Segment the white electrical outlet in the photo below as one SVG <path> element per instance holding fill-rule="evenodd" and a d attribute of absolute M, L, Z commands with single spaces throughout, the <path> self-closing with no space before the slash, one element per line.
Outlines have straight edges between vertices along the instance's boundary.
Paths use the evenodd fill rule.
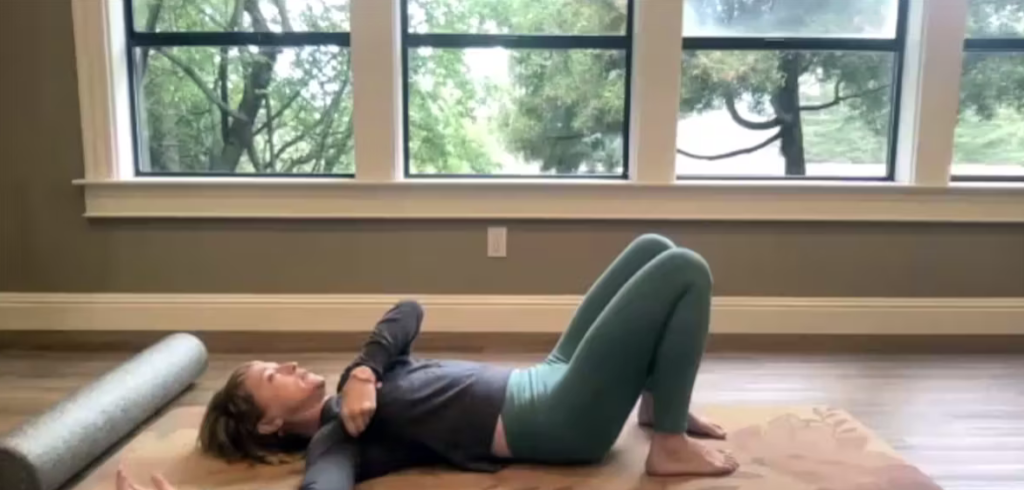
<path fill-rule="evenodd" d="M 487 235 L 487 256 L 493 258 L 505 258 L 507 255 L 507 227 L 489 227 Z"/>

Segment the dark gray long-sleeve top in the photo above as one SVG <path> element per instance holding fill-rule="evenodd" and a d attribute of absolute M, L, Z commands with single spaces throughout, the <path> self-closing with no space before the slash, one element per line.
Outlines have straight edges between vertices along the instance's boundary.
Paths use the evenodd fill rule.
<path fill-rule="evenodd" d="M 358 482 L 416 466 L 447 464 L 469 471 L 497 471 L 501 467 L 491 456 L 493 432 L 502 408 L 510 370 L 479 363 L 459 361 L 418 360 L 410 358 L 411 346 L 418 334 L 423 315 L 422 308 L 416 302 L 402 302 L 390 310 L 378 323 L 358 358 L 346 370 L 337 387 L 339 394 L 353 368 L 364 365 L 373 370 L 383 385 L 377 391 L 377 409 L 366 430 L 357 438 L 348 435 L 340 418 L 340 394 L 330 398 L 321 411 L 321 428 L 312 439 L 307 450 L 305 476 L 300 490 L 349 490 Z"/>

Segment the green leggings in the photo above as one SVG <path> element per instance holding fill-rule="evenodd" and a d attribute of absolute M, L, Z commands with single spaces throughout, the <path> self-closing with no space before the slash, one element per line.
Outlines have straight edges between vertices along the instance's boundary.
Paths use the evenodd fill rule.
<path fill-rule="evenodd" d="M 548 463 L 586 463 L 601 460 L 613 445 L 641 393 L 647 389 L 654 397 L 654 429 L 659 432 L 685 433 L 692 391 L 708 333 L 712 279 L 707 263 L 695 252 L 677 247 L 665 237 L 645 234 L 630 244 L 587 293 L 566 331 L 545 363 L 512 372 L 501 417 L 513 458 Z"/>

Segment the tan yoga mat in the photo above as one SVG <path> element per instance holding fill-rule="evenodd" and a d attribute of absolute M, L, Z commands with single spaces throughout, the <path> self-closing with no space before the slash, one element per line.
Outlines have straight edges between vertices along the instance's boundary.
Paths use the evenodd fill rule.
<path fill-rule="evenodd" d="M 652 478 L 642 472 L 650 437 L 631 419 L 606 463 L 597 466 L 559 467 L 516 465 L 496 474 L 465 473 L 442 469 L 424 469 L 405 472 L 361 484 L 359 490 L 485 490 L 513 489 L 552 490 L 906 490 L 942 490 L 937 484 L 900 456 L 862 424 L 842 410 L 817 407 L 706 407 L 699 412 L 730 430 L 729 441 L 709 443 L 733 450 L 742 464 L 740 471 L 726 478 Z M 148 473 L 161 472 L 180 490 L 296 490 L 302 475 L 302 462 L 281 466 L 229 465 L 200 455 L 194 444 L 202 412 L 202 407 L 176 408 L 158 420 L 74 488 L 82 490 L 114 490 L 114 475 L 119 462 L 137 482 L 149 486 Z"/>

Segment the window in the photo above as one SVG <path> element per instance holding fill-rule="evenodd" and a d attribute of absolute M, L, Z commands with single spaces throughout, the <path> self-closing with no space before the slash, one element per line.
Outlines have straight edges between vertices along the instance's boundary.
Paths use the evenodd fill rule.
<path fill-rule="evenodd" d="M 1024 182 L 951 185 L 955 180 L 1022 180 L 1022 5 L 1014 0 L 211 0 L 84 0 L 71 2 L 83 147 L 85 215 L 91 218 L 243 218 L 855 221 L 1024 223 Z M 966 48 L 962 85 L 958 61 Z"/>
<path fill-rule="evenodd" d="M 1024 4 L 1017 0 L 970 0 L 967 34 L 961 83 L 960 111 L 955 140 L 953 174 L 956 180 L 1024 180 Z"/>
<path fill-rule="evenodd" d="M 681 113 L 677 124 L 677 174 L 682 178 L 704 177 L 854 179 L 880 180 L 893 178 L 896 127 L 908 0 L 684 0 Z"/>
<path fill-rule="evenodd" d="M 628 121 L 632 11 L 632 0 L 402 0 L 406 175 L 511 176 L 590 176 L 625 177 L 628 148 Z"/>
<path fill-rule="evenodd" d="M 349 56 L 349 0 L 125 0 L 135 133 L 136 169 L 137 175 L 349 175 L 354 172 L 351 74 Z"/>

